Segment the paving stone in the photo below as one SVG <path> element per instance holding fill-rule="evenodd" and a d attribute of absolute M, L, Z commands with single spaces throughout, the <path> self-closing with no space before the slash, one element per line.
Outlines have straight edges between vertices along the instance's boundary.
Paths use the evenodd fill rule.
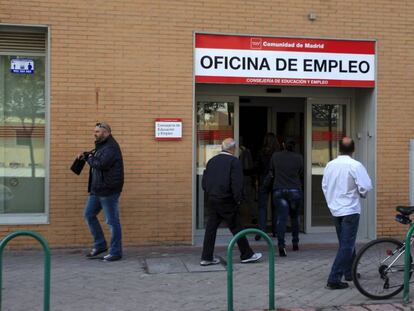
<path fill-rule="evenodd" d="M 283 309 L 277 309 L 277 311 L 316 311 L 316 309 L 312 308 L 305 308 L 307 309 L 299 308 L 285 309 L 281 308 Z"/>
<path fill-rule="evenodd" d="M 344 311 L 367 311 L 368 309 L 363 306 L 341 306 L 339 310 Z"/>
<path fill-rule="evenodd" d="M 181 273 L 188 272 L 188 271 L 186 267 L 180 258 L 176 258 L 172 257 L 173 258 L 152 258 L 146 259 L 146 266 L 147 264 L 148 273 L 152 274 L 163 273 Z"/>
<path fill-rule="evenodd" d="M 401 309 L 391 304 L 368 304 L 363 306 L 365 307 L 365 308 L 371 311 L 401 311 Z"/>
<path fill-rule="evenodd" d="M 224 267 L 220 266 L 220 270 L 207 273 L 195 271 L 199 263 L 200 248 L 192 247 L 162 247 L 158 248 L 127 248 L 121 261 L 109 263 L 85 259 L 81 251 L 65 250 L 52 250 L 51 310 L 60 311 L 86 310 L 91 311 L 172 311 L 225 311 L 227 304 L 227 275 Z M 328 290 L 324 288 L 329 271 L 336 252 L 336 248 L 307 248 L 305 244 L 299 252 L 289 252 L 286 258 L 275 257 L 276 266 L 275 289 L 275 304 L 279 309 L 294 310 L 354 311 L 339 306 L 372 305 L 382 303 L 400 310 L 408 311 L 412 305 L 402 307 L 402 294 L 398 295 L 392 299 L 384 301 L 373 301 L 360 294 L 351 282 L 348 289 L 337 291 Z M 6 251 L 3 263 L 3 310 L 24 311 L 42 309 L 43 255 L 40 251 L 15 252 L 11 253 Z M 258 263 L 245 265 L 239 264 L 235 253 L 234 276 L 234 309 L 238 311 L 255 310 L 264 311 L 268 306 L 268 262 L 266 258 Z M 224 256 L 226 248 L 216 248 L 217 254 Z M 261 250 L 258 244 L 254 250 L 265 252 L 265 244 Z M 155 272 L 147 274 L 147 267 L 157 267 L 149 271 Z"/>
<path fill-rule="evenodd" d="M 405 311 L 410 311 L 414 310 L 414 309 L 413 305 L 411 308 L 409 305 L 405 305 L 401 303 L 400 304 L 396 303 L 392 305 L 395 306 L 398 310 Z"/>

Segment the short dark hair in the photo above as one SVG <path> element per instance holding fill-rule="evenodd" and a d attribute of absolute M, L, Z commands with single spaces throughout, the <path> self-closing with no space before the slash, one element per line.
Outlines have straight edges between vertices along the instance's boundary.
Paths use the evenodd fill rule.
<path fill-rule="evenodd" d="M 291 140 L 290 140 L 288 141 L 287 141 L 285 145 L 288 152 L 289 151 L 294 151 L 295 146 L 295 142 Z"/>
<path fill-rule="evenodd" d="M 345 143 L 344 144 L 344 139 L 341 139 L 339 142 L 339 150 L 341 154 L 349 155 L 353 153 L 355 150 L 355 144 L 353 140 L 351 139 L 349 139 L 349 141 Z"/>

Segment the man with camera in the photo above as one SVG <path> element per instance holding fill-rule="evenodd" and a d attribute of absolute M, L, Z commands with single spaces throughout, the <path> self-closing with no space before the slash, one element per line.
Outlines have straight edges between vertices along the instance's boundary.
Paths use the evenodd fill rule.
<path fill-rule="evenodd" d="M 89 194 L 84 213 L 85 218 L 94 239 L 94 245 L 91 251 L 86 256 L 92 259 L 107 251 L 108 247 L 99 221 L 97 216 L 103 208 L 107 224 L 110 226 L 111 236 L 110 249 L 108 254 L 102 260 L 110 262 L 122 259 L 122 235 L 119 217 L 119 199 L 122 189 L 124 181 L 123 159 L 120 146 L 111 134 L 111 128 L 106 122 L 97 123 L 94 131 L 95 141 L 95 149 L 90 152 L 85 152 L 77 156 L 79 159 L 83 159 L 90 165 L 88 188 Z"/>

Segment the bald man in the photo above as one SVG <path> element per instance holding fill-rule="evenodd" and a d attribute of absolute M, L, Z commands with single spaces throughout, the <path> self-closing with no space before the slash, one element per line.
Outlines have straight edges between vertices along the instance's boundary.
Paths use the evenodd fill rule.
<path fill-rule="evenodd" d="M 352 281 L 351 271 L 353 260 L 355 257 L 355 246 L 361 210 L 360 198 L 365 198 L 367 194 L 372 188 L 372 183 L 364 166 L 359 162 L 351 158 L 355 148 L 353 139 L 345 136 L 339 143 L 339 147 L 340 155 L 335 159 L 329 162 L 325 168 L 322 183 L 322 188 L 329 208 L 333 217 L 339 243 L 338 251 L 329 276 L 326 288 L 331 289 L 344 289 L 348 287 L 348 283 L 340 281 L 344 275 L 346 281 Z"/>
<path fill-rule="evenodd" d="M 231 138 L 227 138 L 222 143 L 222 151 L 217 155 L 208 161 L 202 180 L 202 187 L 205 192 L 207 200 L 208 220 L 205 232 L 202 255 L 200 265 L 205 266 L 219 264 L 221 261 L 213 256 L 217 230 L 219 225 L 223 221 L 227 224 L 230 231 L 235 235 L 243 229 L 240 219 L 239 212 L 239 207 L 242 200 L 243 178 L 243 173 L 241 164 L 239 160 L 235 155 L 236 147 L 236 142 Z M 240 257 L 242 263 L 256 262 L 262 257 L 262 253 L 254 253 L 250 247 L 246 237 L 242 237 L 237 242 L 241 254 Z"/>

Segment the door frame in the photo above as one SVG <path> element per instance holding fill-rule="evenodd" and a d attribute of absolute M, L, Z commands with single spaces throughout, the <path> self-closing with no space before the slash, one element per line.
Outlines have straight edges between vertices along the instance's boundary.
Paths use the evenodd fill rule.
<path fill-rule="evenodd" d="M 195 236 L 200 236 L 204 235 L 205 229 L 198 229 L 197 226 L 198 221 L 197 216 L 197 210 L 198 206 L 197 201 L 197 175 L 200 175 L 198 170 L 197 163 L 197 105 L 199 101 L 234 102 L 234 136 L 237 143 L 238 144 L 237 138 L 239 137 L 239 106 L 240 108 L 239 97 L 241 96 L 231 95 L 195 95 L 193 116 L 194 120 L 194 124 L 193 127 L 194 131 L 193 140 L 193 180 L 192 184 L 193 202 L 193 212 L 192 210 L 193 218 L 193 240 Z M 227 235 L 228 230 L 225 228 L 219 228 L 217 231 L 217 235 Z M 200 213 L 198 217 L 200 221 L 204 221 L 204 213 Z M 238 148 L 236 148 L 236 156 L 238 156 Z M 204 206 L 202 211 L 204 212 Z"/>
<path fill-rule="evenodd" d="M 329 97 L 308 97 L 305 106 L 305 180 L 304 184 L 305 188 L 304 190 L 305 196 L 304 206 L 305 210 L 305 232 L 308 233 L 335 232 L 335 226 L 312 226 L 311 218 L 312 216 L 312 108 L 312 104 L 323 104 L 346 105 L 346 135 L 349 136 L 351 132 L 351 98 Z"/>

